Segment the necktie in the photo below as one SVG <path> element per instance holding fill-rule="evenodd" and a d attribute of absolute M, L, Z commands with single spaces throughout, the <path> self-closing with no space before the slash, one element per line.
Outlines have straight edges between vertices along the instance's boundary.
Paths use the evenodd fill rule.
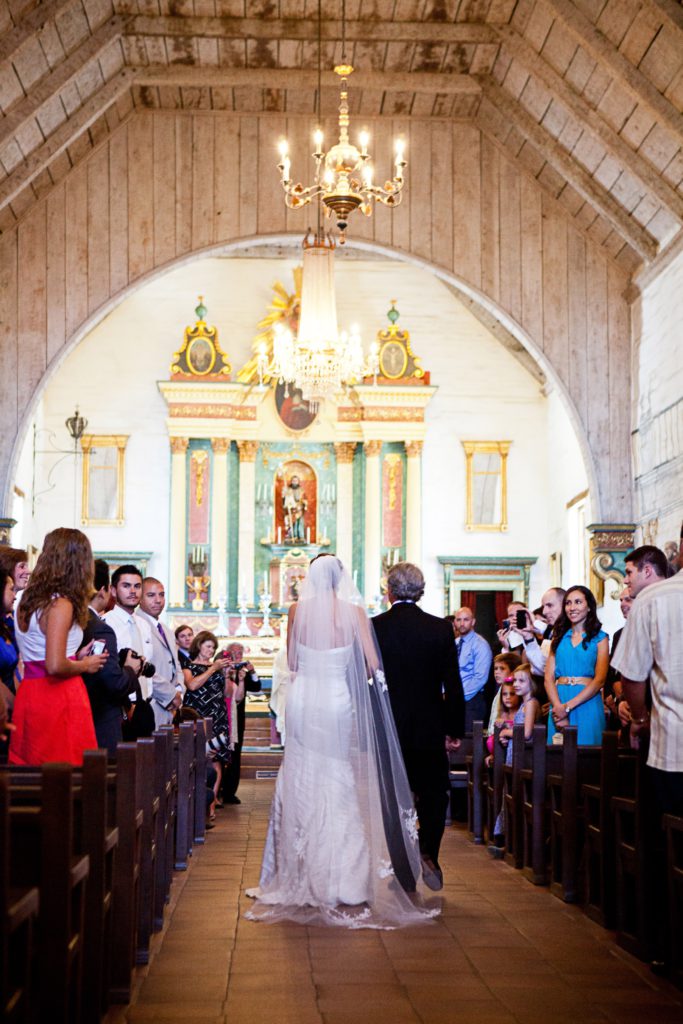
<path fill-rule="evenodd" d="M 463 639 L 461 636 L 456 642 L 456 647 L 458 659 L 459 662 L 463 643 Z"/>
<path fill-rule="evenodd" d="M 172 652 L 165 634 L 163 627 L 161 623 L 157 623 L 157 629 L 160 635 L 162 641 L 170 657 L 173 668 L 175 670 L 176 665 L 174 656 Z"/>

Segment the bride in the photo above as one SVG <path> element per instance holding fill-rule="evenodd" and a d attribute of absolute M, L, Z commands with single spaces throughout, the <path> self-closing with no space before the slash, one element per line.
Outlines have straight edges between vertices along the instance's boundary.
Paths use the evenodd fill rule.
<path fill-rule="evenodd" d="M 287 742 L 272 804 L 259 887 L 246 893 L 257 900 L 245 917 L 265 921 L 291 920 L 306 924 L 324 924 L 348 927 L 392 928 L 426 921 L 440 911 L 427 908 L 416 892 L 420 871 L 416 816 L 396 734 L 378 649 L 361 597 L 336 555 L 318 555 L 312 562 L 298 603 L 289 609 L 288 661 L 293 677 L 287 700 Z"/>

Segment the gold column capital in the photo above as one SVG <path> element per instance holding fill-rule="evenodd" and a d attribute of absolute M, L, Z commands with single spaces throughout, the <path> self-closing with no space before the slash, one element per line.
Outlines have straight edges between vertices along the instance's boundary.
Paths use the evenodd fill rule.
<path fill-rule="evenodd" d="M 238 440 L 237 445 L 239 453 L 239 458 L 240 462 L 255 462 L 259 445 L 259 442 L 255 440 Z"/>
<path fill-rule="evenodd" d="M 172 454 L 185 454 L 189 444 L 189 439 L 181 437 L 169 437 L 170 445 Z"/>
<path fill-rule="evenodd" d="M 405 441 L 404 443 L 406 454 L 408 458 L 418 457 L 422 454 L 423 446 L 423 441 L 419 440 L 413 440 L 409 441 Z"/>
<path fill-rule="evenodd" d="M 364 441 L 364 449 L 365 457 L 368 458 L 376 457 L 380 455 L 382 444 L 383 443 L 379 440 Z"/>
<path fill-rule="evenodd" d="M 335 442 L 334 446 L 337 462 L 343 464 L 349 464 L 353 462 L 354 455 L 356 447 L 357 447 L 356 442 Z"/>
<path fill-rule="evenodd" d="M 230 447 L 230 439 L 222 437 L 215 438 L 211 438 L 211 446 L 214 453 L 219 453 L 224 454 L 228 452 Z"/>

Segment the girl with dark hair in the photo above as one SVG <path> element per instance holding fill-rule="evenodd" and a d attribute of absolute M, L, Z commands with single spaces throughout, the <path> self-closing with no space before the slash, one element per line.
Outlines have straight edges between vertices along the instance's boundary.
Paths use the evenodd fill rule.
<path fill-rule="evenodd" d="M 552 711 L 548 722 L 548 738 L 550 742 L 557 731 L 572 725 L 578 727 L 578 744 L 583 745 L 601 745 L 605 721 L 601 690 L 606 678 L 609 660 L 607 635 L 601 628 L 594 595 L 587 587 L 577 585 L 570 588 L 564 597 L 562 613 L 554 626 L 550 652 L 545 671 L 545 685 Z"/>
<path fill-rule="evenodd" d="M 80 673 L 96 673 L 106 660 L 108 654 L 90 655 L 91 644 L 81 648 L 83 629 L 88 620 L 88 606 L 93 590 L 93 559 L 90 544 L 86 536 L 78 530 L 61 528 L 46 535 L 43 551 L 15 612 L 16 639 L 24 664 L 24 678 L 18 690 L 14 707 L 13 722 L 15 729 L 10 738 L 9 763 L 17 765 L 39 765 L 49 761 L 67 762 L 76 765 L 82 764 L 83 751 L 98 747 L 88 696 Z"/>

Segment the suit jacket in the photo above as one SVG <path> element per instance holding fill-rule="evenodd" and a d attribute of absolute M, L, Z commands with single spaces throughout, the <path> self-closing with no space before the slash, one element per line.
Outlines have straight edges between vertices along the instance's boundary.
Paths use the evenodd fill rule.
<path fill-rule="evenodd" d="M 98 673 L 82 675 L 88 692 L 98 744 L 113 753 L 117 742 L 121 741 L 122 708 L 128 705 L 128 694 L 136 691 L 138 687 L 137 674 L 131 668 L 123 668 L 119 665 L 117 639 L 113 629 L 90 608 L 89 619 L 84 631 L 83 644 L 96 640 L 103 640 L 109 657 Z"/>
<path fill-rule="evenodd" d="M 138 608 L 135 613 L 135 618 L 141 618 L 149 627 L 152 647 L 151 660 L 155 667 L 155 674 L 152 678 L 152 698 L 164 708 L 168 706 L 174 698 L 177 686 L 181 686 L 184 691 L 184 679 L 180 665 L 177 644 L 174 634 L 169 628 Z M 160 624 L 168 644 L 163 642 L 158 630 Z"/>
<path fill-rule="evenodd" d="M 448 621 L 426 613 L 414 604 L 401 602 L 393 605 L 389 611 L 373 618 L 372 622 L 381 653 L 399 739 L 403 748 L 442 748 L 446 734 L 455 739 L 464 735 L 465 705 L 452 629 Z"/>

